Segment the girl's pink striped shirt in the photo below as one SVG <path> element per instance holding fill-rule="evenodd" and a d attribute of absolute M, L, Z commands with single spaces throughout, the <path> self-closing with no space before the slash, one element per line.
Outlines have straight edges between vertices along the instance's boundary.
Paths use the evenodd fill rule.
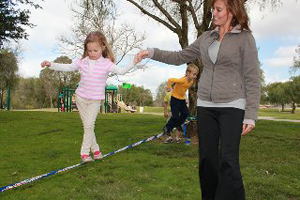
<path fill-rule="evenodd" d="M 101 57 L 97 60 L 92 61 L 87 57 L 83 59 L 78 59 L 72 62 L 72 64 L 67 64 L 51 63 L 50 69 L 62 71 L 73 71 L 80 70 L 81 77 L 78 88 L 76 90 L 76 94 L 83 98 L 94 100 L 101 100 L 105 99 L 105 87 L 109 72 L 113 72 L 119 74 L 124 74 L 132 68 L 135 67 L 133 63 L 127 66 L 122 68 L 118 67 L 112 62 L 108 58 Z"/>

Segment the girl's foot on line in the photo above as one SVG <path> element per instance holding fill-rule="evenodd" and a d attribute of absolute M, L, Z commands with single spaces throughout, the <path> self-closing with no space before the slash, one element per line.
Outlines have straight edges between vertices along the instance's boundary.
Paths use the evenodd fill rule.
<path fill-rule="evenodd" d="M 86 163 L 89 162 L 93 162 L 94 161 L 89 155 L 83 154 L 85 155 L 81 155 L 81 158 L 82 162 Z"/>
<path fill-rule="evenodd" d="M 100 151 L 95 151 L 94 154 L 94 160 L 98 160 L 102 159 L 102 155 Z"/>

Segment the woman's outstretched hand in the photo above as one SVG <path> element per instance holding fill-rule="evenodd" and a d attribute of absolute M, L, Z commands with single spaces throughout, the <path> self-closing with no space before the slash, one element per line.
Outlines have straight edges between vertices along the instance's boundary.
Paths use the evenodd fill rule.
<path fill-rule="evenodd" d="M 51 66 L 51 62 L 47 61 L 43 61 L 41 64 L 41 67 L 44 68 L 46 66 Z"/>

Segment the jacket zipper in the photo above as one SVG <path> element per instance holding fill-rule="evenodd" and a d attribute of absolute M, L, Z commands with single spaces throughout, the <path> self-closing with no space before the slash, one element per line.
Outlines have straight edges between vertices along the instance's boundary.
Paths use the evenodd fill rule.
<path fill-rule="evenodd" d="M 217 56 L 216 62 L 214 63 L 213 64 L 213 68 L 212 79 L 211 86 L 210 95 L 210 99 L 213 103 L 212 91 L 213 87 L 214 75 L 215 71 L 215 67 L 218 61 L 221 48 L 222 44 L 223 44 L 223 40 L 224 40 L 227 33 L 223 36 L 223 39 L 221 43 L 220 44 Z"/>

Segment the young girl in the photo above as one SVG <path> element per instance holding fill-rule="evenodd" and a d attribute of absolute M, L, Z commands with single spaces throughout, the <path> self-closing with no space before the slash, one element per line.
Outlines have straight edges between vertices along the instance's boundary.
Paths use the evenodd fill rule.
<path fill-rule="evenodd" d="M 79 70 L 81 74 L 81 79 L 78 87 L 76 90 L 76 103 L 82 120 L 84 131 L 83 140 L 81 150 L 81 158 L 83 162 L 90 162 L 96 160 L 101 159 L 102 155 L 94 133 L 95 121 L 99 112 L 101 100 L 105 99 L 105 86 L 108 75 L 111 71 L 117 74 L 124 74 L 132 68 L 137 63 L 136 60 L 131 64 L 123 68 L 117 67 L 114 63 L 115 59 L 111 49 L 103 33 L 97 31 L 95 32 L 91 32 L 84 41 L 84 52 L 82 58 L 74 61 L 72 64 L 61 64 L 44 61 L 41 64 L 42 68 L 49 65 L 50 69 L 62 71 L 72 71 Z M 93 159 L 90 155 L 90 150 L 93 154 Z"/>

